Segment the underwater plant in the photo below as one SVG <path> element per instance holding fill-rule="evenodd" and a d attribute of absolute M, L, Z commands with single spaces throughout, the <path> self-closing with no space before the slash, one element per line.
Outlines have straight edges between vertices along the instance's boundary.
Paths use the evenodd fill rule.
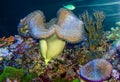
<path fill-rule="evenodd" d="M 78 42 L 82 39 L 83 33 L 83 25 L 82 21 L 77 18 L 72 12 L 67 10 L 68 9 L 61 8 L 58 12 L 58 16 L 57 21 L 55 20 L 50 24 L 45 23 L 44 15 L 43 15 L 42 11 L 38 10 L 33 12 L 23 19 L 23 20 L 20 24 L 20 28 L 19 26 L 18 31 L 23 28 L 26 28 L 26 24 L 28 29 L 28 31 L 24 34 L 30 34 L 33 38 L 38 39 L 40 39 L 39 43 L 40 45 L 40 49 L 41 53 L 45 60 L 45 64 L 48 65 L 48 62 L 53 58 L 60 54 L 63 50 L 65 46 L 66 41 L 73 43 L 77 43 Z M 25 30 L 20 30 L 23 31 Z M 21 31 L 20 33 L 22 33 Z"/>
<path fill-rule="evenodd" d="M 93 13 L 93 17 L 95 18 L 90 17 L 88 12 L 86 11 L 81 17 L 83 21 L 84 24 L 85 34 L 88 40 L 89 49 L 92 51 L 93 51 L 98 47 L 96 46 L 101 45 L 102 41 L 101 42 L 103 35 L 102 34 L 104 33 L 103 29 L 103 25 L 102 24 L 105 18 L 104 13 L 100 11 L 96 11 Z"/>
<path fill-rule="evenodd" d="M 37 75 L 30 73 L 32 74 L 28 73 L 30 74 L 27 74 L 27 71 L 22 69 L 17 69 L 13 67 L 7 66 L 4 68 L 4 70 L 0 76 L 0 82 L 5 82 L 6 81 L 6 77 L 12 79 L 16 80 L 20 82 L 32 82 L 32 79 Z"/>
<path fill-rule="evenodd" d="M 103 24 L 105 17 L 104 13 L 101 11 L 96 11 L 90 16 L 87 10 L 83 15 L 82 15 L 79 17 L 83 20 L 84 26 L 84 30 L 86 41 L 85 40 L 84 45 L 81 52 L 79 53 L 82 55 L 80 59 L 79 60 L 79 61 L 82 65 L 93 59 L 100 58 L 104 55 L 107 50 L 109 46 L 108 42 L 107 41 L 104 33 L 105 33 L 103 28 Z"/>
<path fill-rule="evenodd" d="M 112 66 L 107 60 L 103 59 L 95 59 L 91 61 L 86 64 L 82 67 L 80 69 L 80 73 L 79 73 L 82 79 L 83 77 L 83 79 L 88 81 L 91 82 L 99 82 L 104 81 L 110 78 L 112 71 L 113 67 L 112 69 Z"/>

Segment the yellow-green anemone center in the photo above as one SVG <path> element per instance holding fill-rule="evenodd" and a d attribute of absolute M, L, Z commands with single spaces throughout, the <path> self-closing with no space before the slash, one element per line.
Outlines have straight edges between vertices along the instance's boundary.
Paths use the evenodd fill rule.
<path fill-rule="evenodd" d="M 48 63 L 51 59 L 56 57 L 57 56 L 61 54 L 65 46 L 65 41 L 62 40 L 55 35 L 52 35 L 52 36 L 46 39 L 41 39 L 40 42 L 40 47 L 41 53 L 45 60 L 45 64 L 48 65 Z"/>

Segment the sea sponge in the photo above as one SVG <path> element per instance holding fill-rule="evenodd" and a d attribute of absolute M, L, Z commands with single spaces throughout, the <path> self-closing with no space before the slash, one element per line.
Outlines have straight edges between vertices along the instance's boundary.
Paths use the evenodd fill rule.
<path fill-rule="evenodd" d="M 43 13 L 41 12 L 43 11 L 38 10 L 33 12 L 27 16 L 24 20 L 23 25 L 27 24 L 29 32 L 29 33 L 32 37 L 36 39 L 40 39 L 40 47 L 41 53 L 45 60 L 45 62 L 47 65 L 49 61 L 53 58 L 60 54 L 63 50 L 65 45 L 65 41 L 72 42 L 70 43 L 75 43 L 79 42 L 82 38 L 83 32 L 83 25 L 82 21 L 77 18 L 72 12 L 67 10 L 68 9 L 61 8 L 58 12 L 58 17 L 57 19 L 55 18 L 50 21 L 50 23 L 45 23 L 45 17 Z M 22 26 L 21 27 L 22 29 Z"/>
<path fill-rule="evenodd" d="M 104 80 L 106 80 L 111 76 L 112 70 L 112 66 L 107 60 L 101 59 L 95 59 L 89 62 L 85 65 L 82 67 L 81 67 L 80 71 L 80 75 L 83 79 L 88 81 L 91 82 L 100 82 Z"/>

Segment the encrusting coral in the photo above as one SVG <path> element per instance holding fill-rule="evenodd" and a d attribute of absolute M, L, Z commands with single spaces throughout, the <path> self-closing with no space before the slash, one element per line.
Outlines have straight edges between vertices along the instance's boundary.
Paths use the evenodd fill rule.
<path fill-rule="evenodd" d="M 79 42 L 82 38 L 83 34 L 83 25 L 82 21 L 77 18 L 71 11 L 69 11 L 66 9 L 61 8 L 58 12 L 58 20 L 53 22 L 52 26 L 51 23 L 49 27 L 47 22 L 47 25 L 46 25 L 44 17 L 44 15 L 41 10 L 35 11 L 30 14 L 25 18 L 23 20 L 20 24 L 20 26 L 18 30 L 24 28 L 25 25 L 27 25 L 28 30 L 27 34 L 28 32 L 32 37 L 36 39 L 40 39 L 39 44 L 40 42 L 40 47 L 41 53 L 45 60 L 46 65 L 48 65 L 48 62 L 53 58 L 60 54 L 63 50 L 65 45 L 65 41 L 72 42 L 70 43 L 75 43 Z"/>

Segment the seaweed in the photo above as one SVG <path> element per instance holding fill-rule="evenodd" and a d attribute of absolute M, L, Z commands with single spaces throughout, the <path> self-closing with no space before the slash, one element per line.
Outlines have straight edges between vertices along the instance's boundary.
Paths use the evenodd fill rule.
<path fill-rule="evenodd" d="M 5 78 L 15 79 L 21 82 L 32 82 L 32 79 L 37 75 L 30 73 L 32 74 L 28 73 L 27 75 L 27 71 L 22 69 L 17 69 L 13 67 L 7 66 L 6 66 L 3 71 L 1 75 L 0 76 L 0 82 L 3 82 L 7 79 Z"/>
<path fill-rule="evenodd" d="M 72 81 L 73 82 L 79 82 L 81 81 L 77 78 Z"/>
<path fill-rule="evenodd" d="M 52 81 L 55 82 L 71 82 L 67 80 L 65 80 L 62 78 L 56 78 Z"/>

